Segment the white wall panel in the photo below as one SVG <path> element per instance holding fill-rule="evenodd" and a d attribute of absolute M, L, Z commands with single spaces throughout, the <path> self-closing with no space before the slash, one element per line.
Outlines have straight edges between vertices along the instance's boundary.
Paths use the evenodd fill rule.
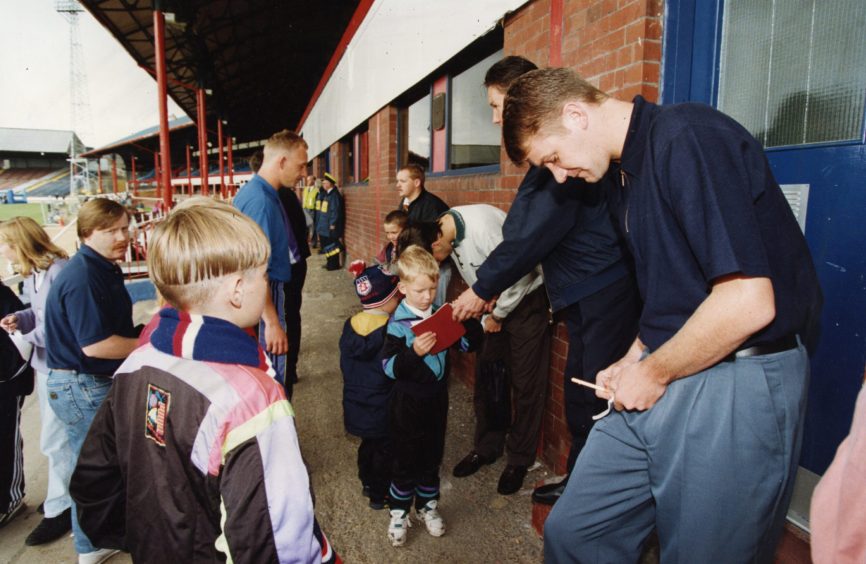
<path fill-rule="evenodd" d="M 376 0 L 361 24 L 301 130 L 309 146 L 310 157 L 316 156 L 479 37 L 490 31 L 505 14 L 522 6 L 528 0 Z"/>

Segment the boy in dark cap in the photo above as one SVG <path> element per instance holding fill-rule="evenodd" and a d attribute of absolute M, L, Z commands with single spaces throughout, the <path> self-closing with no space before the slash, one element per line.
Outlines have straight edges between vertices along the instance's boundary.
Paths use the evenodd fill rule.
<path fill-rule="evenodd" d="M 397 289 L 398 279 L 381 266 L 364 267 L 363 261 L 356 261 L 348 268 L 355 276 L 355 289 L 364 310 L 346 320 L 340 342 L 340 362 L 344 380 L 343 402 L 345 427 L 348 432 L 362 439 L 358 452 L 358 469 L 364 495 L 370 497 L 369 506 L 376 510 L 384 508 L 391 477 L 387 421 L 388 415 L 388 399 L 393 383 L 384 372 L 379 354 L 383 346 L 389 316 L 395 311 L 401 297 Z"/>

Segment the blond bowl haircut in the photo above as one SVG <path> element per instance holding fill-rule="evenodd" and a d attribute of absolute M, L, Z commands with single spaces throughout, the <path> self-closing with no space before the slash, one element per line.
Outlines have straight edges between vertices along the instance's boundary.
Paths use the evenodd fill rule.
<path fill-rule="evenodd" d="M 575 100 L 596 105 L 608 99 L 608 95 L 581 78 L 569 68 L 547 68 L 531 71 L 521 76 L 509 87 L 504 101 L 502 133 L 507 154 L 514 164 L 521 164 L 526 161 L 529 150 L 528 144 L 534 136 L 542 131 L 553 134 L 565 132 L 560 120 L 564 103 Z"/>
<path fill-rule="evenodd" d="M 308 147 L 307 143 L 300 135 L 293 131 L 285 129 L 272 135 L 264 145 L 263 154 L 263 161 L 267 161 L 269 157 L 279 150 L 290 152 L 300 147 L 307 149 Z"/>
<path fill-rule="evenodd" d="M 203 206 L 213 208 L 234 209 L 230 204 L 207 196 L 196 195 L 185 199 L 177 204 L 172 210 L 171 214 L 176 211 L 198 206 Z"/>
<path fill-rule="evenodd" d="M 425 172 L 423 168 L 419 165 L 414 163 L 410 163 L 400 168 L 398 171 L 399 172 L 404 170 L 408 172 L 411 179 L 414 180 L 420 180 L 421 187 L 424 187 L 425 181 Z"/>
<path fill-rule="evenodd" d="M 106 198 L 96 198 L 87 202 L 81 206 L 78 213 L 77 226 L 77 234 L 80 240 L 86 239 L 96 230 L 108 228 L 116 222 L 123 216 L 129 217 L 129 214 L 125 207 L 119 203 Z"/>
<path fill-rule="evenodd" d="M 402 282 L 410 283 L 419 276 L 424 275 L 428 276 L 432 281 L 437 282 L 439 278 L 439 265 L 433 256 L 421 247 L 417 245 L 411 245 L 401 252 L 397 261 L 397 274 Z"/>
<path fill-rule="evenodd" d="M 15 262 L 21 275 L 27 277 L 35 270 L 46 271 L 56 258 L 69 258 L 65 251 L 53 243 L 48 235 L 38 223 L 30 217 L 19 216 L 0 223 L 0 239 L 14 249 L 17 257 Z"/>
<path fill-rule="evenodd" d="M 151 279 L 160 293 L 168 303 L 180 310 L 184 310 L 204 304 L 212 297 L 221 277 L 235 273 L 243 273 L 266 264 L 271 253 L 267 238 L 257 224 L 234 208 L 220 204 L 216 205 L 193 205 L 173 210 L 169 216 L 155 228 L 148 250 L 147 261 Z"/>

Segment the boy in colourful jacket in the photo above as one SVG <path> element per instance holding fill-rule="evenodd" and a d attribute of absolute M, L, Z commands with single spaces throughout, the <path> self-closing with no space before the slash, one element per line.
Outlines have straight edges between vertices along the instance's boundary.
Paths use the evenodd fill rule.
<path fill-rule="evenodd" d="M 150 276 L 170 307 L 164 308 L 149 343 L 135 350 L 116 372 L 111 390 L 91 425 L 69 488 L 78 508 L 81 527 L 96 546 L 127 549 L 136 562 L 232 561 L 237 562 L 333 562 L 338 560 L 315 521 L 308 475 L 299 450 L 292 409 L 280 384 L 266 374 L 267 366 L 262 348 L 243 328 L 255 325 L 261 316 L 268 290 L 266 271 L 270 245 L 260 228 L 248 217 L 226 205 L 179 208 L 156 228 L 148 253 Z"/>

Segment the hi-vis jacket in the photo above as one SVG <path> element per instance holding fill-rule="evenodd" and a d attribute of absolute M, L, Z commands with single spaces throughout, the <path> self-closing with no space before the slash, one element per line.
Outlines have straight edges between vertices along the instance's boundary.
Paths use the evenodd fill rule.
<path fill-rule="evenodd" d="M 342 197 L 337 188 L 333 188 L 330 192 L 324 192 L 316 202 L 316 233 L 321 236 L 338 238 L 343 236 L 343 212 L 342 208 L 343 204 Z"/>

